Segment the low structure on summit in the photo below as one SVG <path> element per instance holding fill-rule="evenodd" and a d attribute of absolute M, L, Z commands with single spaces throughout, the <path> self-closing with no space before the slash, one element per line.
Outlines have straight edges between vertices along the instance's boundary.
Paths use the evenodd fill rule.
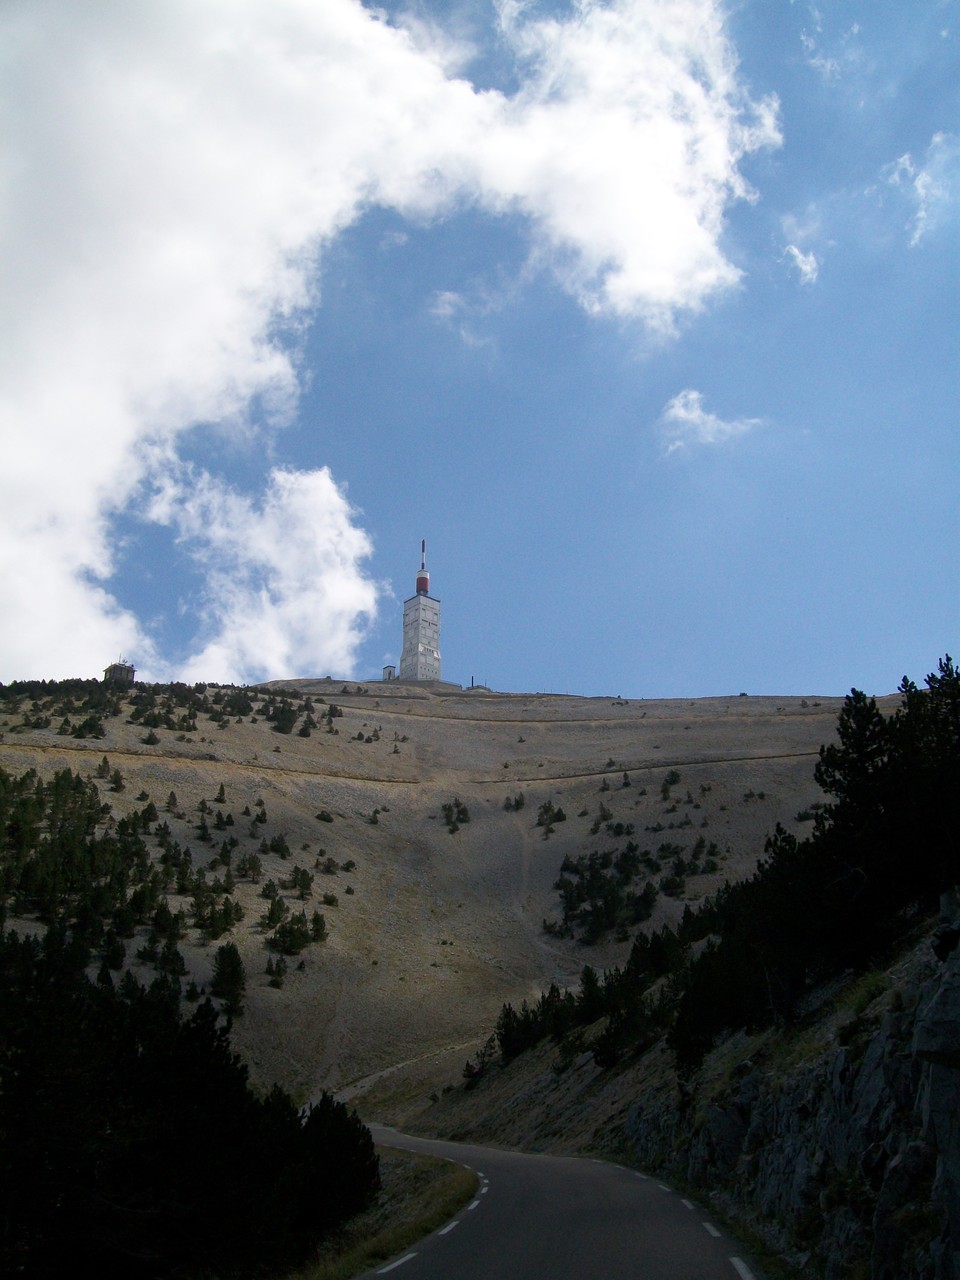
<path fill-rule="evenodd" d="M 104 670 L 103 683 L 121 687 L 128 687 L 133 685 L 135 680 L 135 668 L 122 655 L 117 662 L 111 664 Z"/>

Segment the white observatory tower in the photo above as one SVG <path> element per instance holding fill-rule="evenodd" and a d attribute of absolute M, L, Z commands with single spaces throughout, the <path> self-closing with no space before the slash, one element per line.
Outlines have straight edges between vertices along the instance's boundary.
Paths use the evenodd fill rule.
<path fill-rule="evenodd" d="M 440 601 L 429 596 L 430 582 L 425 562 L 425 539 L 421 545 L 421 565 L 416 578 L 416 594 L 404 602 L 403 625 L 403 644 L 399 672 L 400 680 L 441 680 L 441 657 L 439 649 L 440 614 Z"/>

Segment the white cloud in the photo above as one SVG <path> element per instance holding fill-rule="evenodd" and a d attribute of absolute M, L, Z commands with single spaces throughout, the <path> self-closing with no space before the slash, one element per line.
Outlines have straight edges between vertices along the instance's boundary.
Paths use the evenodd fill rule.
<path fill-rule="evenodd" d="M 474 334 L 468 322 L 470 316 L 471 308 L 466 298 L 455 290 L 442 290 L 435 293 L 430 300 L 429 313 L 436 320 L 442 324 L 456 329 L 464 343 L 469 346 L 480 345 L 480 341 Z"/>
<path fill-rule="evenodd" d="M 785 240 L 800 245 L 823 236 L 823 214 L 821 208 L 815 204 L 809 204 L 802 215 L 791 213 L 784 214 L 780 221 Z"/>
<path fill-rule="evenodd" d="M 157 656 L 134 615 L 119 607 L 114 599 L 95 581 L 88 577 L 88 560 L 99 550 L 97 522 L 93 516 L 88 525 L 79 526 L 84 542 L 71 555 L 73 526 L 57 526 L 44 519 L 31 529 L 12 531 L 6 519 L 0 523 L 0 581 L 3 591 L 3 618 L 2 651 L 4 680 L 49 677 L 96 676 L 122 653 L 130 656 L 138 667 L 157 670 Z"/>
<path fill-rule="evenodd" d="M 792 213 L 784 215 L 781 219 L 782 232 L 786 243 L 781 260 L 787 261 L 797 270 L 801 285 L 814 284 L 818 278 L 822 259 L 810 245 L 814 242 L 819 245 L 824 242 L 823 213 L 820 206 L 811 203 L 800 215 Z"/>
<path fill-rule="evenodd" d="M 883 176 L 888 183 L 904 192 L 913 206 L 911 244 L 915 247 L 926 237 L 951 221 L 955 221 L 960 204 L 960 135 L 939 132 L 933 136 L 922 161 L 916 164 L 910 153 L 905 153 L 884 169 Z"/>
<path fill-rule="evenodd" d="M 860 38 L 862 29 L 860 24 L 855 21 L 844 27 L 838 23 L 836 14 L 830 14 L 832 30 L 827 31 L 824 16 L 814 5 L 809 10 L 811 30 L 802 29 L 799 36 L 805 62 L 827 82 L 836 82 L 856 75 L 864 66 L 864 55 Z M 829 47 L 829 52 L 825 51 L 825 45 Z"/>
<path fill-rule="evenodd" d="M 437 321 L 456 330 L 462 342 L 468 347 L 477 348 L 491 345 L 491 337 L 480 332 L 484 319 L 503 307 L 503 300 L 500 296 L 488 293 L 486 289 L 476 287 L 470 296 L 451 290 L 437 291 L 430 300 L 429 313 Z"/>
<path fill-rule="evenodd" d="M 828 56 L 820 52 L 817 38 L 808 34 L 806 31 L 802 31 L 800 37 L 801 44 L 807 63 L 826 80 L 834 80 L 840 77 L 840 64 L 837 58 Z M 817 14 L 816 30 L 819 34 L 822 30 L 822 22 Z"/>
<path fill-rule="evenodd" d="M 376 586 L 363 576 L 362 564 L 373 553 L 369 538 L 355 523 L 355 514 L 327 468 L 309 472 L 275 469 L 269 473 L 265 494 L 259 504 L 235 492 L 208 474 L 184 469 L 178 476 L 166 478 L 148 512 L 157 521 L 171 525 L 205 572 L 207 587 L 200 614 L 201 647 L 179 666 L 182 679 L 208 679 L 237 682 L 278 678 L 298 672 L 333 673 L 350 670 L 366 624 L 376 615 Z"/>
<path fill-rule="evenodd" d="M 795 244 L 786 245 L 784 256 L 790 260 L 797 269 L 802 284 L 814 284 L 818 277 L 820 264 L 812 250 L 805 253 Z"/>
<path fill-rule="evenodd" d="M 686 388 L 670 400 L 661 414 L 660 425 L 667 453 L 686 449 L 693 445 L 708 445 L 719 444 L 743 435 L 762 424 L 762 419 L 748 418 L 725 420 L 703 409 L 701 392 Z"/>
<path fill-rule="evenodd" d="M 430 306 L 430 313 L 436 319 L 449 322 L 455 321 L 464 311 L 467 305 L 463 296 L 456 291 L 445 290 L 436 292 L 433 296 Z"/>
<path fill-rule="evenodd" d="M 678 312 L 699 310 L 710 297 L 736 283 L 740 275 L 719 247 L 725 209 L 732 200 L 752 198 L 737 165 L 746 152 L 779 144 L 775 101 L 750 102 L 737 80 L 735 55 L 724 31 L 721 8 L 710 0 L 622 0 L 608 5 L 582 0 L 570 20 L 525 20 L 523 5 L 500 4 L 504 35 L 528 70 L 521 90 L 479 142 L 477 166 L 482 189 L 531 215 L 538 234 L 537 248 L 565 286 L 590 310 L 640 318 L 655 331 L 672 332 Z"/>
<path fill-rule="evenodd" d="M 662 334 L 739 279 L 719 244 L 727 206 L 751 195 L 737 168 L 745 153 L 779 143 L 773 101 L 752 102 L 740 83 L 718 0 L 582 0 L 565 20 L 530 20 L 514 5 L 501 8 L 503 39 L 518 61 L 521 88 L 514 96 L 476 89 L 455 74 L 467 53 L 426 29 L 397 29 L 355 0 L 170 0 L 152 7 L 115 0 L 22 0 L 0 9 L 0 251 L 0 428 L 6 445 L 0 487 L 1 588 L 17 619 L 0 643 L 0 678 L 95 671 L 122 647 L 142 668 L 164 669 L 141 625 L 111 598 L 110 518 L 136 502 L 156 451 L 169 453 L 182 433 L 202 422 L 246 433 L 254 406 L 278 424 L 295 415 L 298 386 L 296 338 L 317 302 L 318 265 L 325 245 L 374 203 L 426 220 L 468 203 L 526 218 L 532 255 L 590 310 L 635 318 Z M 363 617 L 370 587 L 355 558 L 337 581 L 346 608 Z M 256 571 L 281 575 L 281 566 L 237 535 L 234 571 L 243 580 L 245 548 Z M 261 512 L 237 494 L 237 520 L 262 521 L 276 494 L 272 480 Z M 246 642 L 226 657 L 254 662 Z"/>

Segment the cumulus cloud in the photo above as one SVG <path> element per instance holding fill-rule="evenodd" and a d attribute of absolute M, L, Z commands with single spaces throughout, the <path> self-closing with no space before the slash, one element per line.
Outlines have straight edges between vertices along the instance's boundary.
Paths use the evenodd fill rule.
<path fill-rule="evenodd" d="M 375 613 L 377 594 L 374 584 L 363 576 L 362 567 L 373 551 L 368 535 L 354 523 L 355 513 L 326 467 L 310 472 L 272 469 L 259 502 L 232 490 L 207 472 L 182 467 L 175 477 L 167 476 L 153 498 L 148 513 L 153 519 L 174 525 L 182 542 L 203 569 L 207 587 L 199 613 L 201 647 L 181 664 L 181 677 L 191 681 L 210 677 L 237 682 L 278 678 L 297 670 L 328 674 L 351 669 L 366 621 Z"/>
<path fill-rule="evenodd" d="M 779 144 L 776 100 L 750 101 L 737 80 L 735 55 L 724 29 L 721 7 L 709 0 L 625 0 L 607 5 L 583 0 L 572 19 L 528 20 L 524 5 L 501 0 L 503 33 L 527 72 L 522 88 L 480 140 L 475 157 L 482 190 L 529 214 L 538 234 L 537 247 L 563 284 L 590 310 L 640 318 L 655 331 L 672 332 L 678 312 L 698 310 L 710 296 L 737 283 L 739 273 L 719 247 L 724 213 L 731 200 L 753 198 L 737 167 L 745 153 Z"/>
<path fill-rule="evenodd" d="M 687 449 L 695 445 L 708 445 L 719 444 L 743 435 L 762 424 L 762 419 L 744 418 L 725 420 L 704 409 L 702 394 L 694 389 L 685 389 L 670 400 L 661 414 L 660 425 L 667 453 Z"/>
<path fill-rule="evenodd" d="M 906 153 L 885 168 L 883 176 L 889 184 L 901 190 L 909 199 L 913 207 L 911 222 L 911 245 L 916 246 L 927 236 L 938 230 L 949 221 L 955 221 L 960 204 L 960 135 L 939 132 L 933 136 L 922 160 L 916 163 L 911 153 Z"/>
<path fill-rule="evenodd" d="M 531 263 L 547 268 L 590 311 L 633 317 L 661 334 L 739 279 L 719 244 L 729 202 L 752 197 L 738 167 L 746 153 L 779 143 L 774 101 L 752 101 L 740 83 L 719 0 L 582 0 L 565 19 L 536 20 L 514 3 L 500 6 L 501 38 L 517 66 L 517 92 L 475 89 L 460 72 L 470 51 L 427 28 L 402 29 L 356 1 L 173 0 L 149 7 L 118 0 L 14 0 L 0 11 L 0 293 L 5 339 L 0 350 L 0 420 L 6 445 L 0 483 L 1 585 L 16 622 L 0 642 L 0 678 L 96 670 L 120 647 L 157 675 L 166 670 L 142 624 L 109 594 L 115 565 L 111 521 L 155 481 L 151 459 L 176 457 L 177 439 L 200 423 L 243 434 L 281 425 L 297 413 L 299 336 L 317 304 L 323 248 L 375 203 L 422 221 L 470 203 L 492 214 L 521 215 L 528 229 Z M 226 599 L 225 563 L 247 611 L 256 599 L 294 629 L 282 564 L 238 531 L 208 564 L 215 595 Z M 284 661 L 329 653 L 348 663 L 374 590 L 357 553 L 330 580 L 327 616 L 341 619 L 342 635 L 329 651 L 301 636 L 285 654 L 277 636 L 268 642 Z M 310 474 L 317 526 L 331 551 L 359 531 L 335 484 Z M 262 533 L 277 502 L 298 507 L 294 481 L 272 477 L 260 499 L 220 491 L 220 506 Z M 226 662 L 238 678 L 258 669 L 250 643 L 207 640 L 202 655 Z M 172 528 L 186 529 L 192 501 L 183 489 L 165 508 Z M 219 620 L 223 635 L 238 614 L 225 610 Z"/>

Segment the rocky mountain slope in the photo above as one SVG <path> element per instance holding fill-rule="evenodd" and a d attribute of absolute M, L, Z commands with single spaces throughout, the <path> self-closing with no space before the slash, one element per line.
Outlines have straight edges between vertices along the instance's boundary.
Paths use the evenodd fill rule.
<path fill-rule="evenodd" d="M 356 1102 L 364 1115 L 428 1132 L 545 1150 L 594 1152 L 629 1160 L 688 1188 L 773 1245 L 801 1275 L 834 1280 L 955 1280 L 960 1273 L 960 908 L 947 893 L 939 928 L 916 926 L 890 966 L 808 991 L 794 1025 L 728 1035 L 681 1076 L 663 1039 L 600 1067 L 592 1054 L 604 1022 L 540 1043 L 502 1067 L 493 1051 L 465 1088 L 460 1068 L 488 1037 L 503 1003 L 534 999 L 551 983 L 575 987 L 586 962 L 598 970 L 623 963 L 638 923 L 653 931 L 724 884 L 751 874 L 776 823 L 802 835 L 818 806 L 813 770 L 820 744 L 834 738 L 841 699 L 726 698 L 664 702 L 501 694 L 442 686 L 358 685 L 304 680 L 259 690 L 141 686 L 108 696 L 94 685 L 0 687 L 0 767 L 8 778 L 32 769 L 45 780 L 68 768 L 98 790 L 103 832 L 139 827 L 171 912 L 182 913 L 183 986 L 209 988 L 218 942 L 235 941 L 246 965 L 247 992 L 232 1038 L 262 1086 L 277 1080 L 304 1098 L 325 1086 Z M 292 954 L 281 982 L 269 942 L 278 919 L 323 909 L 327 934 Z M 130 929 L 124 965 L 148 982 L 157 964 L 148 911 Z M 8 922 L 25 931 L 43 928 L 22 888 L 7 902 Z M 214 931 L 197 905 L 200 897 L 226 918 Z"/>
<path fill-rule="evenodd" d="M 420 1108 L 383 1082 L 371 1090 L 365 1105 L 418 1132 L 534 1150 L 594 1154 L 626 1161 L 684 1188 L 768 1247 L 792 1275 L 827 1280 L 954 1280 L 960 1273 L 960 921 L 956 895 L 944 897 L 941 923 L 907 944 L 893 965 L 818 991 L 797 1028 L 733 1034 L 715 1048 L 693 1076 L 679 1077 L 663 1040 L 645 1054 L 602 1071 L 591 1054 L 599 1026 L 560 1043 L 546 1042 L 503 1067 L 495 1062 L 472 1088 L 451 1080 L 429 1108 Z"/>
<path fill-rule="evenodd" d="M 114 821 L 152 801 L 176 842 L 191 850 L 193 868 L 210 866 L 226 836 L 234 839 L 233 862 L 259 851 L 263 871 L 256 882 L 238 875 L 229 893 L 244 915 L 222 939 L 237 942 L 248 974 L 244 1013 L 235 1023 L 234 1041 L 262 1085 L 277 1080 L 304 1098 L 321 1087 L 340 1088 L 408 1062 L 409 1091 L 421 1100 L 486 1036 L 503 1002 L 535 997 L 549 982 L 574 983 L 586 960 L 599 969 L 624 959 L 627 933 L 608 933 L 594 947 L 543 932 L 543 920 L 558 918 L 557 876 L 563 859 L 623 847 L 625 837 L 652 859 L 641 874 L 659 887 L 648 927 L 679 918 L 684 905 L 751 871 L 777 821 L 800 831 L 818 797 L 811 773 L 819 746 L 833 736 L 840 699 L 737 697 L 667 701 L 498 694 L 481 689 L 297 680 L 249 694 L 252 705 L 240 715 L 226 711 L 236 690 L 201 687 L 187 692 L 200 702 L 186 712 L 184 690 L 134 688 L 98 726 L 103 736 L 74 736 L 83 721 L 82 697 L 65 703 L 55 684 L 20 696 L 9 686 L 0 708 L 0 767 L 14 775 L 33 767 L 45 778 L 66 767 L 96 781 Z M 328 937 L 292 958 L 279 988 L 266 973 L 263 885 L 273 879 L 290 911 L 321 909 Z M 191 927 L 179 945 L 191 980 L 208 987 L 216 945 Z M 678 852 L 688 859 L 697 841 L 717 848 L 665 889 Z M 146 980 L 152 969 L 133 957 L 147 929 L 142 926 L 128 950 L 128 963 Z M 291 886 L 295 866 L 314 877 L 307 898 Z M 541 807 L 548 802 L 566 818 L 538 826 Z M 190 913 L 190 900 L 171 891 L 170 907 Z M 270 718 L 285 702 L 288 732 Z M 225 867 L 213 863 L 207 878 L 222 881 Z"/>

